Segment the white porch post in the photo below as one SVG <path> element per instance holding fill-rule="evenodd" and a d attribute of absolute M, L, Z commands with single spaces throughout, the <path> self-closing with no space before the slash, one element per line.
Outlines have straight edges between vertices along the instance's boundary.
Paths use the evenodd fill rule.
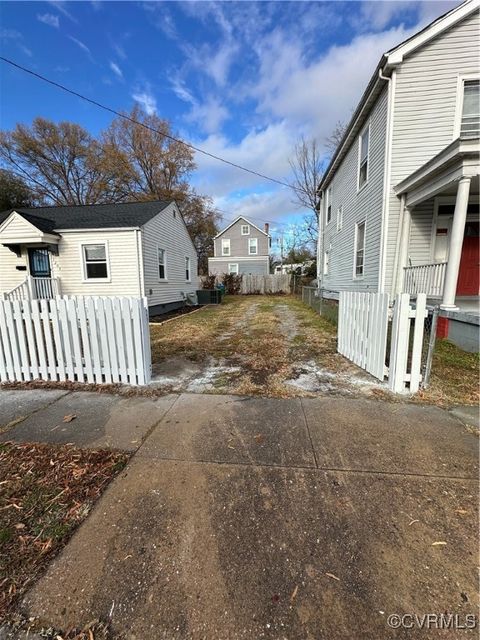
<path fill-rule="evenodd" d="M 395 291 L 395 293 L 403 293 L 404 275 L 404 269 L 407 265 L 411 218 L 411 212 L 404 202 L 404 195 L 401 205 L 403 209 L 401 217 L 400 242 Z"/>
<path fill-rule="evenodd" d="M 467 212 L 471 177 L 462 177 L 459 181 L 458 186 L 451 233 L 450 237 L 449 248 L 442 303 L 440 308 L 447 309 L 456 309 L 455 298 L 464 234 Z"/>

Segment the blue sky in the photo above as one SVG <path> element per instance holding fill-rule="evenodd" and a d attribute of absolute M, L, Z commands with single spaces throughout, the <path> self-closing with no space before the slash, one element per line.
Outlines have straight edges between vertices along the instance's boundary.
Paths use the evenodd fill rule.
<path fill-rule="evenodd" d="M 337 121 L 349 118 L 382 53 L 455 5 L 452 1 L 400 1 L 392 2 L 112 2 L 1 2 L 0 42 L 3 55 L 118 110 L 129 110 L 135 102 L 171 121 L 176 132 L 199 147 L 281 180 L 290 181 L 289 159 L 298 136 L 315 137 L 322 146 Z M 293 203 L 291 190 L 264 181 L 197 154 L 198 169 L 192 178 L 197 190 L 212 196 L 228 221 L 242 213 L 258 224 L 270 220 L 274 229 L 288 229 L 287 225 L 301 219 L 302 213 Z M 18 122 L 30 123 L 37 114 L 58 121 L 65 119 L 78 122 L 96 134 L 110 122 L 110 115 L 1 63 L 1 127 L 8 130 Z"/>

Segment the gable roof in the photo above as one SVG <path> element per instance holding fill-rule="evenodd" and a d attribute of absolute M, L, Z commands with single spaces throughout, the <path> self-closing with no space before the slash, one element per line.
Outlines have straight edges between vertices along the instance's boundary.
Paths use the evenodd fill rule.
<path fill-rule="evenodd" d="M 246 218 L 243 216 L 239 216 L 232 222 L 215 236 L 214 239 L 218 238 L 221 235 L 240 220 L 242 220 L 249 225 L 253 227 L 268 237 L 269 237 L 269 234 L 265 231 L 261 229 Z"/>
<path fill-rule="evenodd" d="M 382 55 L 378 64 L 350 120 L 342 138 L 334 153 L 318 187 L 318 192 L 324 190 L 330 179 L 350 148 L 352 142 L 360 131 L 373 104 L 380 94 L 383 88 L 388 76 L 395 67 L 403 62 L 404 57 L 454 25 L 475 11 L 479 10 L 480 0 L 467 0 L 436 19 L 421 30 Z"/>
<path fill-rule="evenodd" d="M 40 230 L 49 233 L 59 230 L 94 229 L 132 227 L 139 227 L 143 225 L 173 202 L 173 200 L 108 204 L 29 208 L 17 207 L 0 213 L 0 225 L 15 211 Z"/>

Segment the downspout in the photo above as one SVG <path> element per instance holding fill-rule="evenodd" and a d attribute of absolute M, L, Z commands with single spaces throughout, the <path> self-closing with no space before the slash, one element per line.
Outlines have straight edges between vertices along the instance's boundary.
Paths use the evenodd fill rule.
<path fill-rule="evenodd" d="M 323 191 L 318 192 L 318 198 L 316 208 L 318 215 L 318 226 L 317 249 L 317 285 L 320 290 L 321 287 L 321 279 L 323 272 L 322 263 L 323 249 L 323 214 L 322 216 Z"/>
<path fill-rule="evenodd" d="M 381 67 L 378 73 L 380 79 L 388 82 L 387 118 L 386 125 L 385 155 L 384 170 L 383 193 L 382 214 L 381 237 L 379 267 L 378 292 L 383 294 L 385 287 L 386 263 L 388 242 L 389 216 L 391 173 L 391 163 L 393 139 L 394 101 L 396 82 L 396 71 L 393 69 L 391 77 L 383 75 Z M 395 270 L 391 276 L 395 279 Z"/>
<path fill-rule="evenodd" d="M 403 235 L 406 231 L 405 226 L 406 225 L 405 218 L 405 202 L 406 196 L 402 193 L 400 200 L 400 205 L 398 229 L 393 267 L 392 282 L 392 295 L 395 295 L 401 292 L 402 279 L 404 262 L 403 255 L 400 259 L 400 249 Z M 399 273 L 399 263 L 401 271 Z"/>

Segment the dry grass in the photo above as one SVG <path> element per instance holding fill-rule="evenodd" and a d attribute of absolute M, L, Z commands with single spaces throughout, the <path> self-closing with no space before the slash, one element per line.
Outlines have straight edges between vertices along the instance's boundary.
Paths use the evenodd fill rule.
<path fill-rule="evenodd" d="M 478 405 L 480 397 L 479 388 L 479 369 L 480 361 L 479 354 L 465 352 L 446 340 L 437 340 L 433 359 L 431 381 L 429 388 L 419 393 L 417 397 L 417 401 L 437 404 L 446 407 L 457 405 Z"/>
<path fill-rule="evenodd" d="M 48 563 L 66 543 L 74 530 L 86 517 L 95 501 L 118 471 L 124 467 L 128 458 L 124 453 L 101 450 L 81 450 L 68 446 L 57 446 L 42 444 L 17 444 L 8 442 L 0 444 L 0 619 L 8 617 L 20 597 L 45 568 Z"/>

